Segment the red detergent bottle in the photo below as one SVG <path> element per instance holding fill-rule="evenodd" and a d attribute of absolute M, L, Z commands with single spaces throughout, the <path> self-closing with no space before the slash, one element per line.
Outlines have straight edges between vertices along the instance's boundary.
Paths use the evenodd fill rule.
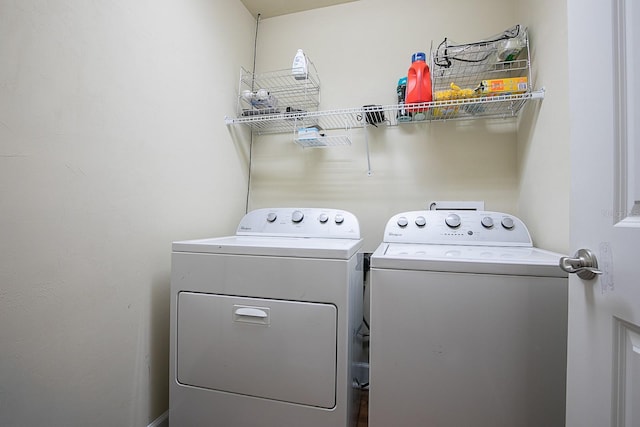
<path fill-rule="evenodd" d="M 418 52 L 412 55 L 412 63 L 408 71 L 405 104 L 432 102 L 432 91 L 430 70 L 426 62 L 426 55 L 422 52 Z M 416 113 L 423 113 L 427 108 L 408 107 L 407 110 L 413 114 L 415 119 L 421 119 L 415 116 L 423 116 L 420 118 L 424 119 L 424 114 L 415 114 Z"/>

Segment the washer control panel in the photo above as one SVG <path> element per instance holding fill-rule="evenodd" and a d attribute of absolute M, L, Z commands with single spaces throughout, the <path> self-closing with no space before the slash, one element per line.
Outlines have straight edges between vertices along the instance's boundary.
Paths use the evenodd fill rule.
<path fill-rule="evenodd" d="M 387 222 L 384 235 L 384 242 L 392 243 L 402 243 L 480 245 L 493 246 L 519 246 L 532 247 L 532 241 L 528 230 L 523 222 L 515 216 L 499 212 L 485 211 L 416 211 L 406 212 L 395 215 Z"/>
<path fill-rule="evenodd" d="M 337 238 L 360 239 L 360 230 L 358 220 L 352 213 L 343 210 L 320 208 L 266 208 L 255 210 L 248 213 L 243 217 L 236 231 L 236 235 L 248 235 L 290 237 Z"/>

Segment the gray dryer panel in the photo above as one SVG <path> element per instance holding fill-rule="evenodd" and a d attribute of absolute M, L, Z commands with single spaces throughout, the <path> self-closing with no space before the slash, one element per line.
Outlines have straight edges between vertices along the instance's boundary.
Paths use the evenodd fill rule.
<path fill-rule="evenodd" d="M 180 292 L 178 296 L 177 369 L 177 379 L 180 384 L 208 389 L 323 408 L 335 408 L 336 399 L 337 308 L 334 304 L 311 303 L 188 292 Z"/>

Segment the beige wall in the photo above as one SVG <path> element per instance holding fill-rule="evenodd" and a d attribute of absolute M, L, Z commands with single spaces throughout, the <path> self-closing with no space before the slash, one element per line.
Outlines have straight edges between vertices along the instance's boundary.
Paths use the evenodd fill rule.
<path fill-rule="evenodd" d="M 140 2 L 0 0 L 0 313 L 0 425 L 41 425 L 144 426 L 167 409 L 170 241 L 179 239 L 232 233 L 245 208 L 249 137 L 242 127 L 225 127 L 222 117 L 233 113 L 239 67 L 251 68 L 255 22 L 238 0 L 199 0 Z M 364 130 L 353 130 L 351 147 L 302 150 L 288 134 L 254 138 L 249 209 L 266 206 L 303 205 L 338 207 L 353 211 L 362 220 L 366 251 L 378 246 L 386 220 L 396 212 L 424 208 L 429 200 L 485 200 L 487 209 L 513 212 L 528 222 L 537 245 L 564 252 L 568 244 L 568 148 L 565 2 L 518 0 L 445 2 L 362 0 L 349 4 L 262 20 L 258 43 L 258 72 L 290 67 L 296 48 L 304 48 L 316 65 L 322 80 L 322 107 L 328 109 L 395 102 L 395 84 L 409 67 L 411 54 L 446 36 L 461 42 L 483 38 L 518 22 L 531 26 L 536 86 L 548 89 L 545 101 L 528 106 L 519 123 L 453 122 L 374 129 L 368 132 L 373 176 L 367 177 Z"/>
<path fill-rule="evenodd" d="M 519 0 L 519 11 L 523 24 L 531 28 L 530 42 L 532 46 L 532 71 L 536 86 L 545 88 L 545 100 L 532 108 L 528 108 L 522 116 L 518 133 L 518 179 L 519 183 L 518 214 L 528 226 L 537 246 L 564 253 L 568 253 L 569 239 L 569 194 L 570 188 L 568 80 L 567 19 L 566 3 L 549 0 L 534 1 Z"/>
<path fill-rule="evenodd" d="M 555 61 L 559 61 L 562 70 L 562 47 L 547 55 L 563 37 L 562 13 L 557 17 L 553 11 L 564 7 L 548 1 L 532 6 L 538 19 L 528 22 L 530 12 L 508 0 L 445 2 L 362 0 L 343 5 L 263 20 L 260 24 L 257 55 L 258 72 L 289 68 L 297 48 L 303 48 L 317 67 L 321 82 L 321 109 L 351 108 L 367 104 L 394 104 L 397 79 L 406 74 L 413 51 L 429 51 L 432 40 L 436 45 L 445 37 L 458 42 L 472 41 L 498 33 L 518 22 L 533 25 L 535 60 L 554 62 L 535 69 L 550 91 L 541 108 L 532 102 L 527 108 L 523 136 L 515 121 L 433 123 L 368 130 L 373 176 L 367 176 L 364 129 L 351 130 L 352 145 L 346 148 L 303 149 L 294 144 L 291 135 L 270 135 L 255 138 L 249 208 L 292 205 L 337 207 L 352 211 L 359 217 L 365 240 L 365 250 L 374 250 L 381 240 L 384 226 L 390 216 L 401 211 L 424 209 L 430 200 L 485 200 L 487 210 L 503 211 L 518 215 L 531 224 L 534 239 L 544 247 L 560 250 L 565 248 L 567 237 L 557 230 L 566 225 L 566 195 L 555 193 L 554 184 L 568 186 L 566 143 L 553 129 L 564 126 L 566 92 L 561 73 L 554 73 Z M 541 226 L 552 218 L 554 208 L 560 208 L 560 222 L 550 230 Z M 550 146 L 557 155 L 550 163 L 545 156 Z M 543 205 L 549 195 L 553 203 Z M 553 18 L 551 22 L 544 21 L 547 15 Z"/>
<path fill-rule="evenodd" d="M 252 59 L 254 22 L 238 0 L 84 1 L 0 0 L 0 426 L 144 426 L 168 409 L 168 363 L 170 242 L 178 239 L 231 233 L 244 212 L 247 183 L 247 146 L 241 131 L 234 141 L 222 118 L 233 104 L 239 67 Z"/>

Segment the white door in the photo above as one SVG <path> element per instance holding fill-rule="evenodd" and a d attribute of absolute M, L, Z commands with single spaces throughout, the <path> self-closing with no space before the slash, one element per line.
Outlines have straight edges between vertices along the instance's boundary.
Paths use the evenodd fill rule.
<path fill-rule="evenodd" d="M 592 250 L 597 257 L 602 274 L 591 280 L 580 279 L 575 273 L 569 276 L 569 321 L 567 391 L 567 427 L 640 427 L 640 71 L 640 2 L 636 0 L 568 0 L 569 88 L 572 172 L 570 242 L 571 252 L 583 248 Z"/>

